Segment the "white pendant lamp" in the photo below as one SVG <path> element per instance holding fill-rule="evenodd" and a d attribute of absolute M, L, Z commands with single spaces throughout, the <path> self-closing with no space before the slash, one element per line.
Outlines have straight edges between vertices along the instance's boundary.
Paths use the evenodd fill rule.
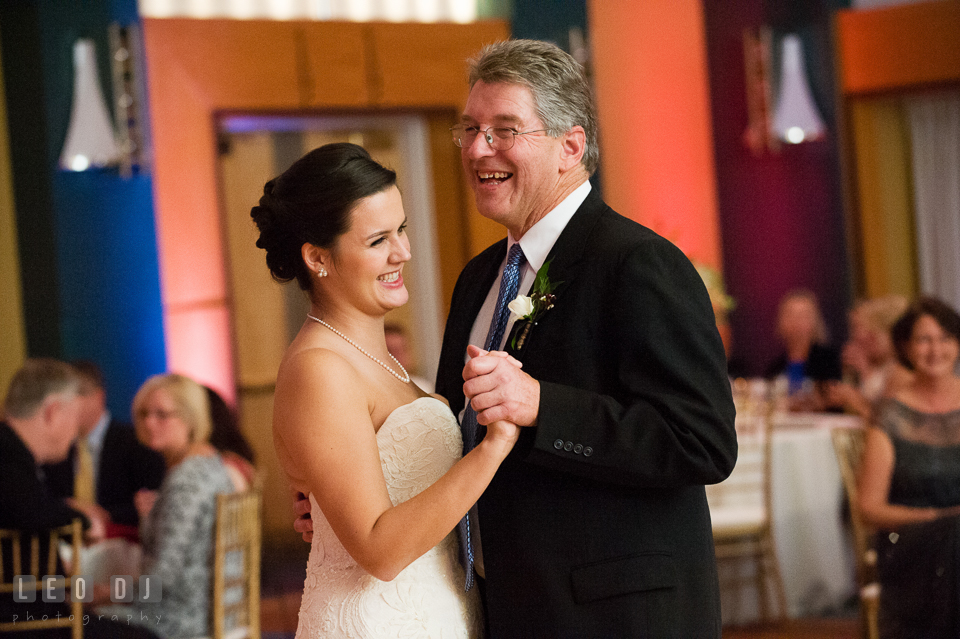
<path fill-rule="evenodd" d="M 785 142 L 795 144 L 820 138 L 824 135 L 826 128 L 813 99 L 806 73 L 801 38 L 795 34 L 788 34 L 782 40 L 782 68 L 779 85 L 779 92 L 771 125 L 774 135 Z"/>
<path fill-rule="evenodd" d="M 95 167 L 103 167 L 116 164 L 120 155 L 113 126 L 100 86 L 96 64 L 94 44 L 91 39 L 80 39 L 74 45 L 74 85 L 72 109 L 67 133 L 60 159 L 60 167 L 65 170 L 80 171 Z"/>

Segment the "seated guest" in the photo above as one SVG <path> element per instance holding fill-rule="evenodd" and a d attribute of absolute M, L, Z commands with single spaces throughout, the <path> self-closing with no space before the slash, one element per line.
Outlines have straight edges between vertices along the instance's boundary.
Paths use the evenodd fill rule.
<path fill-rule="evenodd" d="M 237 492 L 245 491 L 252 485 L 256 474 L 253 450 L 241 432 L 236 415 L 219 393 L 205 385 L 209 400 L 212 424 L 210 443 L 219 453 L 227 468 Z"/>
<path fill-rule="evenodd" d="M 850 337 L 842 352 L 842 360 L 845 381 L 831 384 L 828 393 L 833 403 L 843 407 L 846 411 L 869 417 L 874 406 L 882 399 L 892 395 L 910 381 L 911 373 L 898 362 L 891 335 L 891 328 L 909 306 L 907 299 L 897 294 L 861 301 L 849 313 L 849 329 Z"/>
<path fill-rule="evenodd" d="M 50 464 L 64 460 L 78 435 L 81 407 L 78 392 L 81 382 L 74 368 L 63 362 L 47 358 L 28 359 L 11 380 L 3 405 L 4 418 L 0 426 L 0 527 L 38 535 L 40 557 L 47 557 L 49 540 L 46 531 L 71 523 L 77 516 L 84 519 L 88 538 L 95 540 L 102 537 L 105 525 L 94 510 L 84 514 L 68 505 L 65 500 L 50 493 L 41 478 L 39 464 Z M 9 593 L 0 598 L 0 620 L 11 622 L 15 615 L 20 619 L 70 615 L 67 605 L 38 600 L 33 603 L 16 604 Z M 88 638 L 99 639 L 106 637 L 152 637 L 151 632 L 92 618 L 85 622 L 84 633 Z M 13 575 L 12 557 L 4 556 L 4 574 Z M 48 631 L 37 632 L 37 636 L 69 636 L 69 629 L 52 633 Z M 22 563 L 27 561 L 29 544 L 22 544 Z M 63 567 L 58 561 L 57 574 L 64 574 Z M 17 634 L 24 637 L 32 634 Z"/>
<path fill-rule="evenodd" d="M 145 623 L 164 638 L 209 636 L 211 621 L 212 554 L 217 494 L 234 492 L 230 476 L 219 454 L 209 442 L 212 426 L 207 392 L 203 386 L 182 375 L 165 374 L 150 377 L 138 391 L 132 404 L 136 431 L 140 441 L 162 455 L 168 468 L 155 502 L 138 496 L 138 507 L 142 509 L 141 538 L 143 556 L 140 574 L 159 576 L 162 584 L 162 600 L 153 604 L 138 603 L 99 607 L 98 614 L 133 615 L 133 623 Z"/>
<path fill-rule="evenodd" d="M 960 316 L 942 301 L 924 297 L 915 303 L 893 327 L 892 337 L 900 363 L 913 371 L 912 381 L 878 406 L 872 425 L 867 431 L 860 481 L 860 505 L 864 519 L 879 530 L 877 538 L 881 636 L 891 638 L 960 638 L 960 463 L 960 379 L 955 372 L 960 352 Z"/>
<path fill-rule="evenodd" d="M 101 370 L 93 362 L 77 362 L 73 364 L 81 377 L 80 398 L 81 406 L 80 437 L 66 461 L 43 467 L 49 488 L 57 495 L 74 498 L 83 503 L 95 503 L 105 510 L 114 526 L 108 526 L 108 533 L 130 531 L 135 536 L 139 518 L 134 502 L 134 495 L 141 489 L 158 490 L 166 467 L 162 456 L 139 442 L 131 424 L 113 418 L 106 406 L 106 396 Z"/>
<path fill-rule="evenodd" d="M 788 381 L 789 406 L 791 410 L 823 410 L 829 407 L 823 393 L 825 381 L 842 379 L 839 355 L 836 350 L 827 345 L 827 329 L 822 317 L 816 297 L 810 290 L 797 289 L 784 296 L 779 305 L 777 332 L 785 350 L 766 368 L 765 377 L 772 378 L 785 376 Z"/>

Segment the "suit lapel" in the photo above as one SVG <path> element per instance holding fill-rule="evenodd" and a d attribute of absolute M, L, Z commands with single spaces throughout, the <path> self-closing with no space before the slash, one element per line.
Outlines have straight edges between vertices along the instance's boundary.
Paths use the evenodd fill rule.
<path fill-rule="evenodd" d="M 547 258 L 550 263 L 548 274 L 550 281 L 559 283 L 554 292 L 556 299 L 555 304 L 563 304 L 563 292 L 571 285 L 578 275 L 578 264 L 583 258 L 587 243 L 602 212 L 606 207 L 596 190 L 592 188 L 587 197 L 570 220 L 549 252 Z M 514 324 L 504 349 L 522 361 L 523 348 L 513 349 L 511 345 L 524 328 L 525 323 L 519 321 Z M 529 296 L 532 292 L 532 287 L 525 293 Z"/>
<path fill-rule="evenodd" d="M 552 260 L 549 271 L 551 281 L 563 282 L 555 292 L 559 301 L 563 289 L 577 276 L 577 265 L 583 257 L 586 246 L 601 213 L 605 206 L 596 189 L 592 189 L 586 198 L 561 233 L 548 255 L 547 260 Z"/>

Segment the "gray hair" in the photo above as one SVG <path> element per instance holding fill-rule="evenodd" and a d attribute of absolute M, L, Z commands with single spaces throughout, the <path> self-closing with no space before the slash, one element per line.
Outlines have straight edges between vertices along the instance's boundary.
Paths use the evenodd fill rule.
<path fill-rule="evenodd" d="M 20 419 L 27 419 L 35 415 L 49 396 L 62 394 L 73 396 L 79 394 L 80 378 L 75 368 L 68 363 L 51 358 L 32 358 L 26 360 L 21 368 L 16 372 L 9 385 L 3 406 L 5 416 Z"/>
<path fill-rule="evenodd" d="M 599 162 L 599 151 L 597 139 L 597 121 L 592 93 L 581 65 L 572 56 L 553 44 L 534 40 L 517 39 L 499 42 L 486 46 L 473 58 L 469 60 L 469 83 L 471 88 L 479 81 L 486 83 L 508 83 L 526 86 L 532 93 L 537 114 L 552 137 L 558 137 L 578 125 L 583 127 L 587 139 L 582 164 L 591 176 L 596 170 Z"/>

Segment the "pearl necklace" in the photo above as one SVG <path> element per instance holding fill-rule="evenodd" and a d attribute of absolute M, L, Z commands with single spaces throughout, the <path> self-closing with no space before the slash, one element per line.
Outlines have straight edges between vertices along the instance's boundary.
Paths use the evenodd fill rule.
<path fill-rule="evenodd" d="M 307 317 L 326 327 L 334 333 L 339 336 L 375 362 L 381 366 L 403 383 L 410 383 L 410 377 L 408 373 L 399 361 L 393 355 L 388 353 L 393 360 L 403 373 L 403 375 L 401 375 L 391 368 L 384 362 L 371 354 L 355 342 L 326 322 L 308 313 Z"/>

